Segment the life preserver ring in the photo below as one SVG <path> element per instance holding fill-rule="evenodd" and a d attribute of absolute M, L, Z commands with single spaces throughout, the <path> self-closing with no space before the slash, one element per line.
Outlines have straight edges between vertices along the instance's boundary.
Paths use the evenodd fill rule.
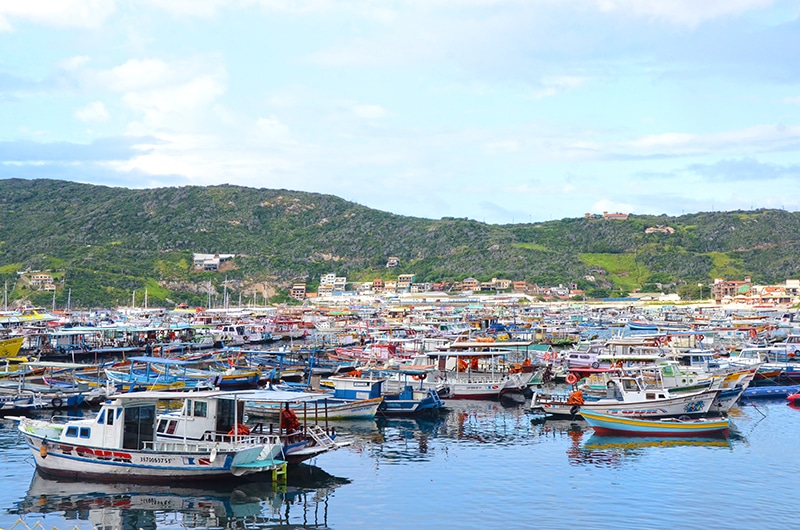
<path fill-rule="evenodd" d="M 757 333 L 756 329 L 751 329 L 749 333 L 751 337 L 751 338 L 755 339 L 757 337 Z"/>
<path fill-rule="evenodd" d="M 56 409 L 60 409 L 63 405 L 63 400 L 59 397 L 54 397 L 51 401 L 51 405 Z"/>
<path fill-rule="evenodd" d="M 412 375 L 412 379 L 420 381 L 426 379 L 427 375 L 428 374 L 423 373 L 422 374 L 416 375 Z"/>
<path fill-rule="evenodd" d="M 567 375 L 565 380 L 568 384 L 573 385 L 578 382 L 578 377 L 573 373 L 571 373 Z"/>
<path fill-rule="evenodd" d="M 246 425 L 240 424 L 236 424 L 228 433 L 228 435 L 246 435 L 250 434 L 250 429 Z"/>
<path fill-rule="evenodd" d="M 697 334 L 697 341 L 702 342 L 704 339 L 705 338 L 703 334 L 699 334 L 698 336 Z"/>

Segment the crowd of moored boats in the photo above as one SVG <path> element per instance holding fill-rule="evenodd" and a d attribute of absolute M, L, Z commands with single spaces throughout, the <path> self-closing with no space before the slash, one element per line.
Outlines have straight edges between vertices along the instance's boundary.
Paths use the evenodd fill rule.
<path fill-rule="evenodd" d="M 55 314 L 34 308 L 0 314 L 0 357 L 5 362 L 0 375 L 0 411 L 15 420 L 42 473 L 107 480 L 164 481 L 271 473 L 273 480 L 284 480 L 288 466 L 345 445 L 335 434 L 335 420 L 441 413 L 450 399 L 497 399 L 525 405 L 533 416 L 583 418 L 600 434 L 663 436 L 725 435 L 730 429 L 728 411 L 743 399 L 784 396 L 800 402 L 800 331 L 793 312 L 772 310 L 733 312 L 717 307 L 671 308 L 520 306 L 516 304 L 475 304 L 457 307 L 395 305 L 318 308 L 271 308 L 210 311 L 190 309 Z M 100 410 L 87 417 L 62 416 L 64 409 L 88 405 Z M 47 420 L 27 413 L 42 409 L 55 411 Z"/>

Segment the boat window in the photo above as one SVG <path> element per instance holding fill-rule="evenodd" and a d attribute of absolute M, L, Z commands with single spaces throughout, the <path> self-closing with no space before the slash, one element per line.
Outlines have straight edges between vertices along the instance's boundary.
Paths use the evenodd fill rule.
<path fill-rule="evenodd" d="M 207 417 L 207 403 L 202 401 L 195 401 L 194 406 L 193 415 L 196 417 Z"/>
<path fill-rule="evenodd" d="M 656 399 L 656 397 L 654 393 L 646 393 L 645 399 L 650 400 Z"/>
<path fill-rule="evenodd" d="M 173 420 L 171 420 L 168 425 L 167 432 L 167 434 L 174 434 L 177 425 L 177 421 Z"/>
<path fill-rule="evenodd" d="M 105 422 L 105 419 L 106 411 L 104 410 L 100 412 L 100 413 L 98 416 L 97 423 L 102 424 L 106 423 Z"/>
<path fill-rule="evenodd" d="M 66 436 L 71 437 L 77 437 L 78 435 L 78 431 L 77 427 L 73 426 L 67 428 Z"/>
<path fill-rule="evenodd" d="M 160 433 L 164 433 L 166 427 L 168 422 L 165 420 L 160 420 L 157 427 L 157 432 Z"/>
<path fill-rule="evenodd" d="M 112 410 L 109 410 L 107 415 L 106 422 L 104 422 L 108 425 L 113 425 L 114 423 L 114 415 Z"/>
<path fill-rule="evenodd" d="M 90 438 L 91 430 L 89 427 L 81 427 L 80 430 L 80 438 Z"/>

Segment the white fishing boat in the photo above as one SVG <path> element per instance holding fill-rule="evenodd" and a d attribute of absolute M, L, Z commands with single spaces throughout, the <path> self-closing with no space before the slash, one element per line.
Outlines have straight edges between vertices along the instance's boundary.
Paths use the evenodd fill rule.
<path fill-rule="evenodd" d="M 534 392 L 531 402 L 531 411 L 542 412 L 549 416 L 560 416 L 573 417 L 583 410 L 613 415 L 647 417 L 671 417 L 688 416 L 693 417 L 706 415 L 709 411 L 720 393 L 720 389 L 707 389 L 691 392 L 672 393 L 666 388 L 647 388 L 642 376 L 614 378 L 608 381 L 606 396 L 590 400 L 579 391 L 560 394 L 542 394 Z"/>
<path fill-rule="evenodd" d="M 157 482 L 173 483 L 177 481 L 236 477 L 263 472 L 273 472 L 273 479 L 285 477 L 286 463 L 282 458 L 282 443 L 276 435 L 250 435 L 243 423 L 243 402 L 236 393 L 213 391 L 179 392 L 145 392 L 118 394 L 103 404 L 96 416 L 88 418 L 55 417 L 48 419 L 14 418 L 33 455 L 37 469 L 46 475 L 106 481 Z M 158 412 L 169 403 L 180 403 L 180 412 Z M 199 437 L 193 435 L 197 432 L 203 432 Z"/>
<path fill-rule="evenodd" d="M 515 372 L 499 362 L 512 352 L 505 350 L 471 350 L 430 352 L 427 356 L 435 358 L 437 368 L 427 378 L 424 383 L 425 387 L 436 388 L 444 383 L 450 390 L 446 397 L 454 399 L 499 399 L 502 395 L 512 392 L 522 392 L 527 386 L 533 376 L 533 372 L 523 371 Z"/>

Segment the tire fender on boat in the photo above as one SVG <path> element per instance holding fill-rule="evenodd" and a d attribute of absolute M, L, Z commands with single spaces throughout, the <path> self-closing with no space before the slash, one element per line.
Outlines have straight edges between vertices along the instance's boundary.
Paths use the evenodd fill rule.
<path fill-rule="evenodd" d="M 63 406 L 63 402 L 61 398 L 60 397 L 56 397 L 51 400 L 51 404 L 55 409 L 59 409 Z"/>

